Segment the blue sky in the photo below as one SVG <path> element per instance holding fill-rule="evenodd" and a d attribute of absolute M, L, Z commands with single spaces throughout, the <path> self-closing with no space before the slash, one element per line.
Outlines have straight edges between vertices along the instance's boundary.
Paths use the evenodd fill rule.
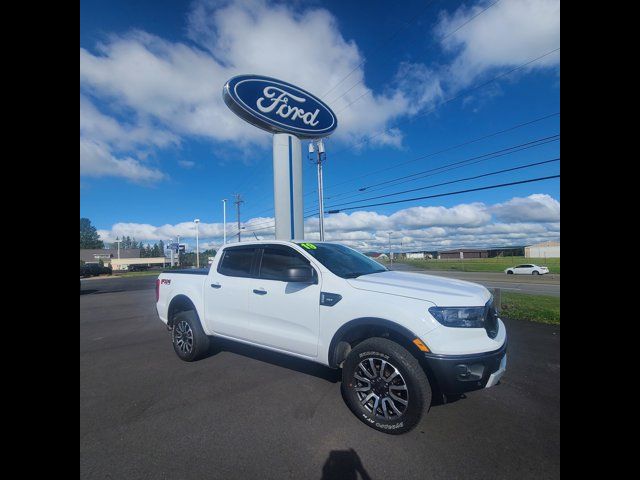
<path fill-rule="evenodd" d="M 438 183 L 559 157 L 559 140 L 496 158 L 363 194 L 359 188 L 559 134 L 559 19 L 559 2 L 552 0 L 514 0 L 463 2 L 369 2 L 363 11 L 356 2 L 296 2 L 284 4 L 257 0 L 241 2 L 199 0 L 195 2 L 81 2 L 80 60 L 81 66 L 81 216 L 89 217 L 107 242 L 122 234 L 151 243 L 180 234 L 190 245 L 194 230 L 191 220 L 200 218 L 203 244 L 214 246 L 221 240 L 222 200 L 239 191 L 245 200 L 242 210 L 247 230 L 269 239 L 273 190 L 270 135 L 237 119 L 220 100 L 223 81 L 240 72 L 276 76 L 322 96 L 338 115 L 339 127 L 326 143 L 325 206 Z M 559 238 L 559 178 L 542 182 L 333 214 L 326 219 L 327 238 L 367 250 L 386 245 L 388 231 L 392 230 L 397 248 L 518 245 Z M 559 161 L 539 166 L 384 199 L 394 200 L 559 174 Z M 305 211 L 314 212 L 316 204 L 314 166 L 304 158 Z M 543 120 L 440 154 L 398 166 L 394 165 L 547 116 Z M 308 219 L 306 238 L 315 239 L 318 220 Z M 543 55 L 540 59 L 506 76 L 510 70 Z M 228 220 L 235 223 L 235 211 L 228 210 Z"/>

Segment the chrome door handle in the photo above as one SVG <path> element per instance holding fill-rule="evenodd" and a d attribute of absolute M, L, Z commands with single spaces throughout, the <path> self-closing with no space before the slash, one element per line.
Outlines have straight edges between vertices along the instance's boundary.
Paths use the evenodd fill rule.
<path fill-rule="evenodd" d="M 221 285 L 218 283 L 212 283 L 210 286 L 217 289 L 221 288 Z"/>
<path fill-rule="evenodd" d="M 253 289 L 253 292 L 254 294 L 263 295 L 267 294 L 267 291 L 262 289 Z"/>

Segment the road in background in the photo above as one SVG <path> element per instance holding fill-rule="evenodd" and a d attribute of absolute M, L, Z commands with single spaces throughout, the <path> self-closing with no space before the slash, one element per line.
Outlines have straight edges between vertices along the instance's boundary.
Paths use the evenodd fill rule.
<path fill-rule="evenodd" d="M 493 478 L 546 479 L 559 477 L 559 386 L 560 380 L 559 327 L 519 321 L 507 321 L 509 340 L 507 371 L 499 386 L 474 392 L 452 403 L 435 405 L 423 421 L 413 431 L 401 436 L 387 435 L 368 428 L 353 416 L 340 397 L 340 372 L 320 365 L 259 349 L 230 343 L 200 362 L 182 363 L 173 352 L 168 332 L 155 313 L 154 277 L 134 277 L 115 279 L 83 279 L 80 306 L 81 440 L 81 478 L 227 479 L 246 478 L 285 479 L 356 478 L 356 471 L 365 471 L 371 479 L 398 478 L 408 479 Z"/>
<path fill-rule="evenodd" d="M 532 275 L 508 275 L 504 273 L 490 272 L 471 272 L 449 271 L 442 271 L 422 269 L 412 265 L 402 263 L 394 262 L 391 268 L 398 271 L 407 271 L 458 279 L 478 283 L 488 288 L 499 288 L 517 293 L 543 295 L 560 296 L 560 274 Z M 388 268 L 390 264 L 385 264 Z"/>

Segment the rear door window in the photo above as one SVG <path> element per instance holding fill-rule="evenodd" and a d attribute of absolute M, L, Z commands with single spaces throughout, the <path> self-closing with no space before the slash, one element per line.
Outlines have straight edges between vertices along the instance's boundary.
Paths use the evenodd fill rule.
<path fill-rule="evenodd" d="M 218 272 L 226 276 L 243 277 L 252 277 L 252 268 L 256 250 L 255 248 L 244 247 L 242 248 L 229 248 L 224 250 L 223 255 L 218 268 Z"/>

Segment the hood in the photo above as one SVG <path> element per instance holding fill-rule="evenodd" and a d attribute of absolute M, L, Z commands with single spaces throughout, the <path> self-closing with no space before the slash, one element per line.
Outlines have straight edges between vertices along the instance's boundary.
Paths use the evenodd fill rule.
<path fill-rule="evenodd" d="M 393 271 L 387 271 L 363 276 L 346 280 L 350 285 L 357 289 L 375 292 L 408 297 L 431 302 L 438 306 L 483 306 L 489 299 L 491 294 L 484 286 L 466 281 L 417 273 Z"/>

